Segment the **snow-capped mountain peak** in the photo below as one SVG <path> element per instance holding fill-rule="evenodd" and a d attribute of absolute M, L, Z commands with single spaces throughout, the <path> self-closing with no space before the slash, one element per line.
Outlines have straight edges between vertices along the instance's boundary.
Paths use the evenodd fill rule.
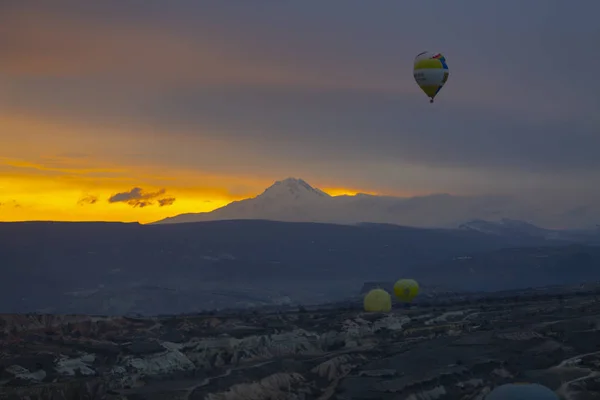
<path fill-rule="evenodd" d="M 530 237 L 564 238 L 566 234 L 532 225 L 532 223 L 541 224 L 549 220 L 554 224 L 569 225 L 570 220 L 559 221 L 552 215 L 541 213 L 539 209 L 517 199 L 500 196 L 454 196 L 447 194 L 439 194 L 411 197 L 398 197 L 363 194 L 355 195 L 332 196 L 298 178 L 288 178 L 277 181 L 257 196 L 235 201 L 227 205 L 209 212 L 183 214 L 161 220 L 155 223 L 173 223 L 244 219 L 262 219 L 280 221 L 313 222 L 352 224 L 365 222 L 395 224 L 419 227 L 433 227 L 454 228 L 458 226 L 462 229 L 503 236 Z M 525 222 L 527 215 L 538 217 L 530 222 Z M 596 212 L 600 215 L 600 208 Z"/>
<path fill-rule="evenodd" d="M 288 178 L 280 181 L 277 181 L 271 186 L 264 191 L 261 195 L 257 196 L 257 199 L 293 199 L 299 201 L 308 201 L 315 199 L 330 198 L 331 196 L 319 189 L 314 188 L 302 179 L 292 178 Z"/>

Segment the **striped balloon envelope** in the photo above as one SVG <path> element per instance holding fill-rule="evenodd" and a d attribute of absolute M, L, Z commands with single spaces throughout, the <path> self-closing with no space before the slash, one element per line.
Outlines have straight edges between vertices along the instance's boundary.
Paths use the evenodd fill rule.
<path fill-rule="evenodd" d="M 417 55 L 414 61 L 413 75 L 417 83 L 423 92 L 430 98 L 430 102 L 433 103 L 434 99 L 448 80 L 449 74 L 449 69 L 445 57 L 440 53 L 434 53 L 425 51 Z"/>

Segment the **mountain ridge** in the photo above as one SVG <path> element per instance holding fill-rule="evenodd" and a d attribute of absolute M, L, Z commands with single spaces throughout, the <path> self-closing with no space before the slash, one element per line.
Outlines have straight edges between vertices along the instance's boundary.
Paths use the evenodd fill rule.
<path fill-rule="evenodd" d="M 476 220 L 495 222 L 510 221 L 521 221 L 522 229 L 529 223 L 539 231 L 539 226 L 563 226 L 567 229 L 591 229 L 597 224 L 590 222 L 600 217 L 600 208 L 588 211 L 594 215 L 587 217 L 579 215 L 574 217 L 566 211 L 561 213 L 533 205 L 513 197 L 500 195 L 458 196 L 445 193 L 408 197 L 399 197 L 358 193 L 354 195 L 331 196 L 320 189 L 313 187 L 301 178 L 288 178 L 277 181 L 255 197 L 235 201 L 210 212 L 190 213 L 180 214 L 150 223 L 152 225 L 211 221 L 220 220 L 242 220 L 246 219 L 291 222 L 314 222 L 344 224 L 371 223 L 390 223 L 398 225 L 428 228 L 456 228 Z"/>

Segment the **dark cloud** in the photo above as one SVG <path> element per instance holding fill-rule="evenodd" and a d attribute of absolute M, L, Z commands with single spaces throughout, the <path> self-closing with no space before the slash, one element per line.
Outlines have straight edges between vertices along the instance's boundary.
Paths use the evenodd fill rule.
<path fill-rule="evenodd" d="M 118 193 L 112 196 L 108 200 L 109 203 L 116 203 L 120 202 L 128 204 L 134 207 L 139 207 L 141 208 L 152 205 L 157 201 L 161 207 L 173 204 L 176 198 L 166 198 L 158 199 L 166 193 L 166 189 L 161 189 L 155 192 L 145 192 L 142 188 L 136 187 L 129 190 L 131 191 Z"/>
<path fill-rule="evenodd" d="M 156 122 L 169 121 L 170 126 L 197 124 L 206 128 L 201 132 L 218 132 L 218 137 L 233 141 L 249 136 L 267 145 L 274 155 L 285 152 L 294 157 L 310 153 L 312 158 L 329 159 L 334 163 L 336 159 L 359 157 L 362 161 L 384 159 L 440 167 L 469 167 L 511 170 L 525 168 L 550 171 L 563 170 L 582 170 L 600 167 L 600 161 L 596 149 L 600 148 L 599 124 L 588 118 L 583 120 L 559 114 L 539 115 L 517 115 L 501 109 L 476 109 L 458 106 L 430 105 L 424 100 L 381 94 L 368 94 L 350 91 L 343 93 L 288 93 L 256 89 L 250 90 L 230 91 L 226 93 L 206 92 L 158 101 L 153 109 Z"/>
<path fill-rule="evenodd" d="M 402 1 L 367 4 L 360 0 L 343 0 L 324 2 L 273 2 L 264 8 L 252 2 L 216 2 L 201 4 L 188 0 L 172 0 L 169 5 L 153 0 L 86 2 L 66 0 L 57 5 L 35 0 L 3 2 L 5 12 L 0 13 L 0 72 L 9 76 L 0 94 L 3 109 L 38 115 L 84 120 L 89 126 L 136 122 L 145 138 L 160 129 L 167 140 L 130 141 L 151 161 L 225 174 L 260 173 L 276 179 L 301 173 L 352 186 L 366 185 L 390 192 L 418 182 L 424 187 L 456 192 L 476 181 L 488 192 L 501 184 L 519 194 L 522 187 L 546 182 L 558 192 L 585 193 L 600 170 L 600 117 L 600 81 L 573 67 L 573 60 L 585 59 L 586 66 L 600 64 L 600 52 L 594 51 L 600 41 L 600 1 L 580 0 L 576 6 L 560 0 L 507 0 L 500 2 L 463 1 L 459 4 L 421 1 L 407 7 Z M 424 50 L 445 52 L 452 76 L 432 106 L 413 82 L 411 70 L 413 56 Z M 158 201 L 140 189 L 128 199 L 117 200 L 140 208 Z M 191 145 L 204 141 L 229 143 L 220 149 Z"/>
<path fill-rule="evenodd" d="M 158 201 L 159 207 L 169 206 L 173 204 L 176 200 L 177 199 L 173 197 L 169 197 L 167 198 L 159 199 Z"/>
<path fill-rule="evenodd" d="M 85 195 L 79 199 L 77 203 L 79 205 L 92 205 L 97 203 L 98 201 L 98 197 L 94 195 Z"/>

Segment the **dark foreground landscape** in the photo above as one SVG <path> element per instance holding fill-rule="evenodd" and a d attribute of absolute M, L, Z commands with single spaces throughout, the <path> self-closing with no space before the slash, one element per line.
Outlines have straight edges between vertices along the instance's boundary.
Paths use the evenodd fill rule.
<path fill-rule="evenodd" d="M 136 224 L 101 223 L 0 223 L 0 313 L 136 315 L 180 314 L 233 308 L 278 307 L 321 304 L 356 297 L 366 282 L 394 282 L 403 276 L 417 279 L 423 289 L 416 302 L 429 301 L 440 293 L 488 292 L 554 285 L 577 285 L 600 280 L 600 232 L 581 233 L 549 232 L 519 222 L 501 225 L 485 224 L 485 232 L 470 229 L 422 229 L 382 224 L 343 225 L 262 221 L 218 221 L 214 222 L 148 226 Z"/>
<path fill-rule="evenodd" d="M 206 399 L 210 400 L 311 399 L 481 399 L 495 386 L 505 382 L 524 381 L 541 383 L 556 391 L 563 399 L 588 400 L 600 398 L 600 303 L 596 289 L 587 292 L 583 290 L 562 295 L 543 295 L 534 290 L 514 296 L 484 299 L 469 303 L 395 309 L 389 314 L 366 314 L 356 310 L 356 304 L 323 311 L 300 310 L 295 312 L 262 314 L 258 312 L 143 318 L 42 315 L 2 315 L 0 322 L 2 337 L 0 399 Z"/>
<path fill-rule="evenodd" d="M 481 222 L 457 229 L 421 229 L 381 224 L 342 225 L 259 221 L 219 221 L 203 223 L 145 226 L 134 224 L 74 223 L 26 223 L 0 224 L 0 385 L 0 399 L 194 399 L 219 400 L 325 400 L 329 399 L 482 400 L 492 387 L 506 382 L 525 381 L 542 383 L 567 400 L 600 399 L 600 249 L 598 232 L 551 232 L 513 221 L 495 224 Z M 410 308 L 395 303 L 390 314 L 368 314 L 361 312 L 363 293 L 374 287 L 390 288 L 399 277 L 417 278 L 422 290 Z"/>

